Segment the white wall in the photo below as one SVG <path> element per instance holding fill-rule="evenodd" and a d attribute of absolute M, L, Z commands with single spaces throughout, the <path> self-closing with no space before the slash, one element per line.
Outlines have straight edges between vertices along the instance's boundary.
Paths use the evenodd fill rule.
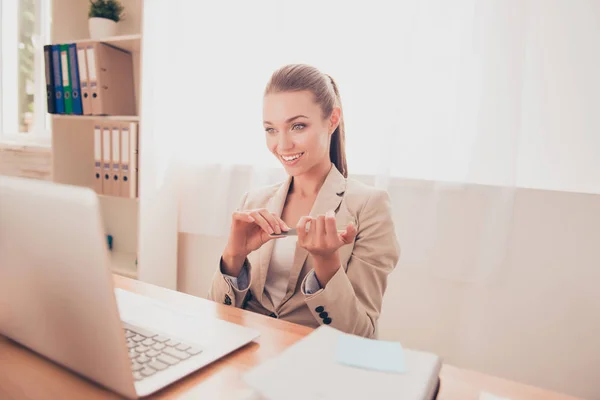
<path fill-rule="evenodd" d="M 600 387 L 596 384 L 600 373 L 600 259 L 600 196 L 524 189 L 509 190 L 498 187 L 460 185 L 444 190 L 432 182 L 405 181 L 390 193 L 396 200 L 394 214 L 403 252 L 399 266 L 390 278 L 380 323 L 380 338 L 400 340 L 405 347 L 425 349 L 439 353 L 448 363 L 590 399 L 600 398 Z M 179 237 L 179 290 L 204 297 L 226 239 L 181 233 Z M 485 212 L 486 204 L 494 203 L 509 204 L 508 208 L 490 208 L 500 212 L 499 219 L 507 222 L 502 254 L 491 255 L 481 249 L 487 246 L 480 222 L 495 223 Z M 423 227 L 429 222 L 432 201 L 436 204 L 437 219 L 443 223 L 435 233 Z M 491 264 L 484 275 L 481 268 L 468 269 L 478 263 Z M 432 234 L 437 236 L 435 241 L 421 240 Z M 461 270 L 460 260 L 465 260 Z"/>

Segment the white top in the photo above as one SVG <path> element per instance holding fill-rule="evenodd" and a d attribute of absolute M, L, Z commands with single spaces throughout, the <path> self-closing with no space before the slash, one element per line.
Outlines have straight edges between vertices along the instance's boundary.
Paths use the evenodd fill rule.
<path fill-rule="evenodd" d="M 297 236 L 291 236 L 275 240 L 273 251 L 265 283 L 264 291 L 268 292 L 273 302 L 274 307 L 277 308 L 285 296 L 290 278 L 290 273 L 294 260 L 297 241 Z M 244 265 L 238 277 L 233 277 L 228 275 L 224 275 L 236 290 L 248 290 L 249 282 L 248 270 Z M 305 287 L 303 288 L 305 295 L 311 295 L 317 293 L 322 288 L 313 270 L 307 276 Z"/>
<path fill-rule="evenodd" d="M 293 265 L 297 241 L 297 236 L 290 236 L 279 239 L 274 239 L 273 251 L 265 283 L 265 290 L 270 296 L 274 306 L 277 308 L 283 299 L 286 293 L 290 278 L 290 272 Z"/>

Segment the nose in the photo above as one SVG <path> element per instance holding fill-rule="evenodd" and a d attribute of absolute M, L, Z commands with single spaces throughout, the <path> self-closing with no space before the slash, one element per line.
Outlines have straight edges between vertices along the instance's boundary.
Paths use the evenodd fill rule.
<path fill-rule="evenodd" d="M 278 148 L 279 152 L 282 153 L 288 151 L 293 148 L 293 143 L 288 133 L 282 133 L 279 135 Z"/>

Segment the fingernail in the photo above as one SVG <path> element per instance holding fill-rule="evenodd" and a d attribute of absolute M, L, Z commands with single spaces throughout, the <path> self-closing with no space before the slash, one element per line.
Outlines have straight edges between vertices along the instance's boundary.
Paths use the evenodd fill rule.
<path fill-rule="evenodd" d="M 332 210 L 330 210 L 326 212 L 325 216 L 328 217 L 334 217 L 335 215 L 334 211 Z"/>

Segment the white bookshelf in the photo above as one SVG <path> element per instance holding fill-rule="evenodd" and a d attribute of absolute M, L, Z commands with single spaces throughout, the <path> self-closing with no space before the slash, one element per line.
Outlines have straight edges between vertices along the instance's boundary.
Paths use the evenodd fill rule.
<path fill-rule="evenodd" d="M 142 34 L 129 34 L 131 35 L 126 35 L 107 37 L 100 40 L 104 43 L 106 43 L 133 53 L 141 51 L 141 42 Z M 89 41 L 89 39 L 72 40 L 71 43 L 76 43 L 85 42 Z"/>
<path fill-rule="evenodd" d="M 94 157 L 93 127 L 95 121 L 118 121 L 139 122 L 141 91 L 140 85 L 141 67 L 142 16 L 143 0 L 120 0 L 125 9 L 125 18 L 118 23 L 118 35 L 101 39 L 100 41 L 125 50 L 131 53 L 133 58 L 136 115 L 108 116 L 93 116 L 50 114 L 52 130 L 52 176 L 54 182 L 93 188 L 95 179 L 93 163 Z M 105 232 L 113 236 L 113 248 L 111 252 L 111 267 L 113 272 L 132 278 L 137 278 L 139 209 L 139 199 L 132 199 L 101 195 L 99 199 Z M 85 42 L 90 40 L 88 29 L 88 1 L 52 0 L 52 19 L 51 44 Z M 142 136 L 143 132 L 138 125 L 138 135 Z"/>
<path fill-rule="evenodd" d="M 112 271 L 120 275 L 136 279 L 137 277 L 137 267 L 136 263 L 137 259 L 136 253 L 127 253 L 123 252 L 113 251 L 111 253 L 111 257 Z"/>
<path fill-rule="evenodd" d="M 53 114 L 52 117 L 56 120 L 80 120 L 103 121 L 121 121 L 136 122 L 140 121 L 140 117 L 136 115 L 134 116 L 126 115 L 128 116 L 105 116 L 83 115 L 71 115 L 57 114 Z"/>

